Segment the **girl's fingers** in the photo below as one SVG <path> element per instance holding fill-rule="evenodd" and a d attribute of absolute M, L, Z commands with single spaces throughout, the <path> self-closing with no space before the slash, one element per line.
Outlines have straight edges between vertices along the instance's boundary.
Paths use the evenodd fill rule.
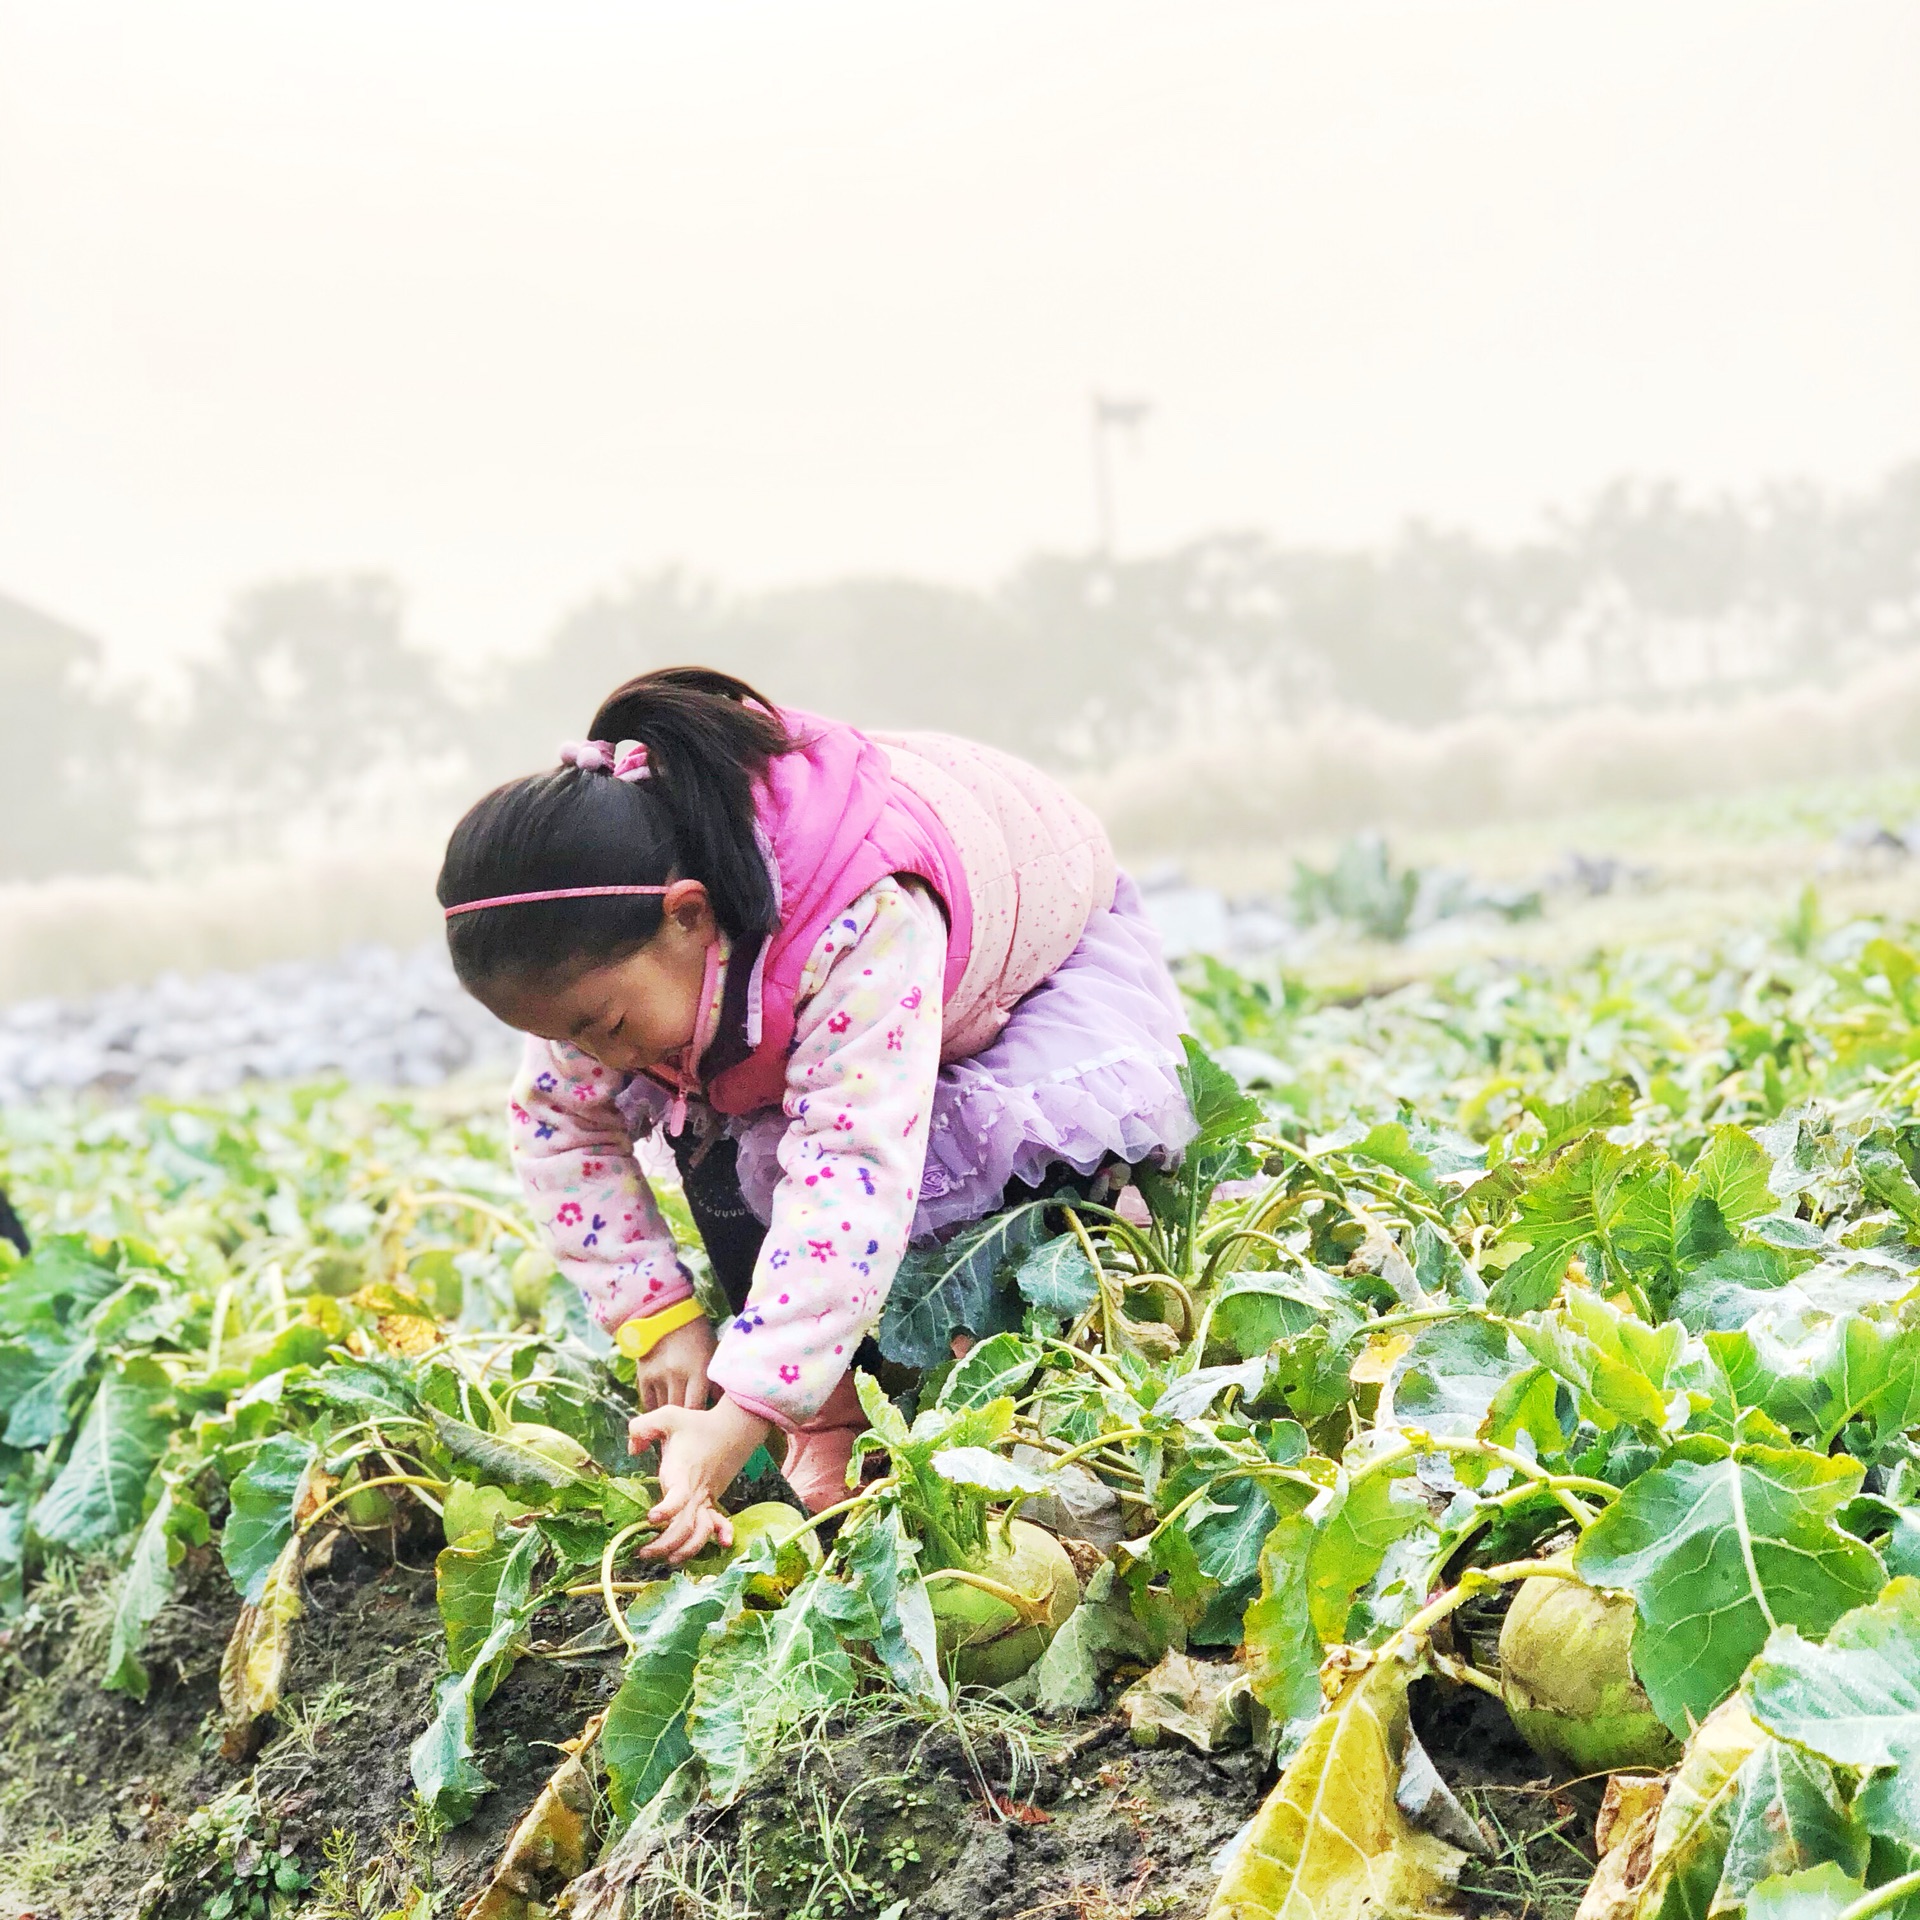
<path fill-rule="evenodd" d="M 706 1408 L 709 1390 L 708 1382 L 703 1370 L 694 1370 L 682 1384 L 681 1402 L 688 1408 L 696 1411 Z"/>
<path fill-rule="evenodd" d="M 641 1402 L 644 1412 L 653 1413 L 661 1403 L 660 1390 L 654 1381 L 650 1379 L 641 1384 Z"/>

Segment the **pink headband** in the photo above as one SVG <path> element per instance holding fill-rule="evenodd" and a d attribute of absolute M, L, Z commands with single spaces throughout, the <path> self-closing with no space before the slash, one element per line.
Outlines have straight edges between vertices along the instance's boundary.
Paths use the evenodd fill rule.
<path fill-rule="evenodd" d="M 652 777 L 647 746 L 636 740 L 624 740 L 614 745 L 599 741 L 564 742 L 559 751 L 560 763 L 591 772 L 606 772 L 619 781 L 635 783 Z M 444 918 L 489 908 L 573 898 L 660 895 L 668 890 L 664 885 L 607 885 L 552 889 L 481 899 L 444 908 Z"/>

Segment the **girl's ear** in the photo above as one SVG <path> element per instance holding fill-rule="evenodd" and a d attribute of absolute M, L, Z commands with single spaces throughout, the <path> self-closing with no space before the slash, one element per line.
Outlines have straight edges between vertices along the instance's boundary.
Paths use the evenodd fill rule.
<path fill-rule="evenodd" d="M 717 927 L 710 900 L 704 883 L 693 879 L 681 879 L 671 883 L 662 898 L 663 917 L 688 934 L 704 934 L 711 939 Z"/>

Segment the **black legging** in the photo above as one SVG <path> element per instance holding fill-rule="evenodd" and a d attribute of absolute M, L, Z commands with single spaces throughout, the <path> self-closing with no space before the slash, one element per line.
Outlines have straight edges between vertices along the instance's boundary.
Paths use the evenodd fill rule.
<path fill-rule="evenodd" d="M 30 1252 L 30 1241 L 25 1229 L 4 1190 L 0 1188 L 0 1238 L 11 1242 L 23 1256 Z"/>

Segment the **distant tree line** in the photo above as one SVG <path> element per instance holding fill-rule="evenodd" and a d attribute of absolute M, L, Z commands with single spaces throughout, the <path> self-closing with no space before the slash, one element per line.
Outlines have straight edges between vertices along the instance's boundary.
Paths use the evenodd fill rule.
<path fill-rule="evenodd" d="M 275 581 L 241 595 L 211 655 L 193 665 L 181 712 L 153 723 L 100 691 L 93 643 L 50 619 L 0 597 L 0 878 L 132 866 L 158 849 L 193 856 L 271 851 L 293 827 L 379 826 L 428 780 L 457 791 L 549 760 L 556 740 L 579 731 L 611 685 L 649 667 L 697 660 L 736 672 L 782 700 L 881 727 L 945 726 L 1070 769 L 1150 745 L 1211 698 L 1273 707 L 1338 704 L 1418 725 L 1487 705 L 1543 707 L 1829 677 L 1872 655 L 1920 644 L 1920 462 L 1855 495 L 1793 483 L 1702 501 L 1667 485 L 1622 483 L 1514 544 L 1418 525 L 1372 550 L 1289 545 L 1256 532 L 1214 534 L 1158 556 L 1039 555 L 988 592 L 880 577 L 735 597 L 676 569 L 641 575 L 574 608 L 537 652 L 461 682 L 407 637 L 400 587 L 380 575 Z"/>

